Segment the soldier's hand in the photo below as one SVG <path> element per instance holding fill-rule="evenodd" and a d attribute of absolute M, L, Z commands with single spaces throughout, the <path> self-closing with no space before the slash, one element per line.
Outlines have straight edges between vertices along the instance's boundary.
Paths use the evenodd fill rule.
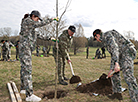
<path fill-rule="evenodd" d="M 72 61 L 71 60 L 67 60 L 68 64 Z"/>
<path fill-rule="evenodd" d="M 115 62 L 115 66 L 114 70 L 115 72 L 119 72 L 120 70 L 120 68 L 119 63 Z"/>

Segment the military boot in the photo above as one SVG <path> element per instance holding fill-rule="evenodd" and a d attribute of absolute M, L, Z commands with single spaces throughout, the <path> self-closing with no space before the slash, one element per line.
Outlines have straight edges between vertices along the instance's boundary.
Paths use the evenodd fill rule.
<path fill-rule="evenodd" d="M 70 79 L 64 76 L 64 80 L 68 81 Z"/>
<path fill-rule="evenodd" d="M 59 84 L 63 85 L 67 85 L 69 84 L 62 79 L 60 79 L 59 82 Z"/>
<path fill-rule="evenodd" d="M 116 99 L 115 98 L 119 100 L 123 100 L 122 94 L 120 93 L 115 93 L 113 94 L 108 96 L 108 98 L 112 99 Z"/>

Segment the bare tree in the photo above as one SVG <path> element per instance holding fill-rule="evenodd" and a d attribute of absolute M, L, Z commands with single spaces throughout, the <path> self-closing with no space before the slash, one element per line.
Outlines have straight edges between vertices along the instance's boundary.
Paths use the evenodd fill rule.
<path fill-rule="evenodd" d="M 124 31 L 124 36 L 127 37 L 135 46 L 135 39 L 134 35 L 135 35 L 133 31 Z"/>
<path fill-rule="evenodd" d="M 76 55 L 77 51 L 82 47 L 85 47 L 85 45 L 87 41 L 86 37 L 84 35 L 84 30 L 81 24 L 77 25 L 78 26 L 78 30 L 77 28 L 75 35 L 74 33 L 73 44 L 74 55 Z"/>
<path fill-rule="evenodd" d="M 59 20 L 56 25 L 56 39 L 58 39 L 58 28 L 61 20 L 63 16 L 67 10 L 67 9 L 69 6 L 71 2 L 71 0 L 68 0 L 65 8 L 59 19 Z M 57 79 L 58 65 L 58 60 L 56 64 L 55 75 L 55 98 L 54 96 L 55 100 L 57 96 Z M 56 0 L 56 17 L 58 17 L 58 0 Z M 55 59 L 58 59 L 58 42 L 56 40 L 57 53 L 57 58 Z"/>
<path fill-rule="evenodd" d="M 3 27 L 5 28 L 0 28 L 0 35 L 3 36 L 3 39 L 8 40 L 9 40 L 9 38 L 11 35 L 12 31 L 10 27 Z"/>
<path fill-rule="evenodd" d="M 49 38 L 50 37 L 56 37 L 56 22 L 53 22 L 49 24 L 42 27 L 38 29 L 39 34 L 43 35 Z M 46 41 L 42 40 L 44 41 L 38 39 L 37 42 L 37 44 L 45 46 L 47 50 L 47 53 L 48 55 L 51 49 L 51 47 L 53 43 L 52 41 Z M 58 32 L 58 33 L 62 33 L 60 32 L 66 27 L 65 24 L 65 20 L 64 20 L 60 22 L 58 29 L 59 29 Z M 51 18 L 49 17 L 51 16 L 47 15 L 42 19 L 45 20 L 48 18 Z"/>
<path fill-rule="evenodd" d="M 13 34 L 15 35 L 13 36 L 18 36 L 19 34 L 18 35 L 18 30 L 15 30 Z"/>
<path fill-rule="evenodd" d="M 128 38 L 128 39 L 135 40 L 134 34 L 135 35 L 133 31 L 124 31 L 124 36 Z"/>

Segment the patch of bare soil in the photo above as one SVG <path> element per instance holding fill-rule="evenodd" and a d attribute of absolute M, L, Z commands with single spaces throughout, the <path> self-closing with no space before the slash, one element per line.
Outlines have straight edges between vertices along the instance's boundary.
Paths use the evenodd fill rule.
<path fill-rule="evenodd" d="M 45 92 L 43 95 L 42 99 L 46 98 L 49 99 L 53 99 L 55 94 L 55 91 L 48 91 L 50 92 Z M 57 99 L 67 96 L 68 91 L 62 90 L 57 90 Z"/>
<path fill-rule="evenodd" d="M 76 90 L 82 93 L 88 93 L 89 95 L 93 95 L 93 93 L 95 93 L 101 95 L 107 95 L 112 94 L 112 85 L 111 80 L 109 77 L 107 80 L 106 76 L 107 78 L 107 75 L 103 73 L 100 77 L 99 80 L 97 80 L 88 84 L 83 84 L 76 88 L 77 89 L 70 90 L 71 91 Z M 52 91 L 48 91 L 43 93 L 42 99 L 54 99 L 55 92 L 54 90 Z M 64 97 L 66 97 L 69 92 L 69 89 L 68 91 L 63 90 L 59 90 L 58 88 L 57 93 L 57 99 Z"/>

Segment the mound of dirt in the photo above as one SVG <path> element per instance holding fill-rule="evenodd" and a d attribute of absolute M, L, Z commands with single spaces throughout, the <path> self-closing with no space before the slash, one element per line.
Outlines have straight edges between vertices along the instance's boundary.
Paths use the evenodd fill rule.
<path fill-rule="evenodd" d="M 46 97 L 49 99 L 53 99 L 55 94 L 55 91 L 51 91 L 49 92 L 45 92 L 43 95 L 42 99 Z M 69 92 L 62 90 L 58 90 L 57 93 L 57 99 L 67 96 L 67 93 Z"/>
<path fill-rule="evenodd" d="M 112 94 L 112 87 L 111 78 L 107 78 L 109 79 L 105 78 L 107 77 L 107 75 L 103 73 L 100 77 L 99 80 L 97 80 L 88 84 L 83 84 L 76 88 L 76 90 L 82 93 L 89 93 L 91 95 L 94 93 L 102 95 L 107 95 Z"/>

